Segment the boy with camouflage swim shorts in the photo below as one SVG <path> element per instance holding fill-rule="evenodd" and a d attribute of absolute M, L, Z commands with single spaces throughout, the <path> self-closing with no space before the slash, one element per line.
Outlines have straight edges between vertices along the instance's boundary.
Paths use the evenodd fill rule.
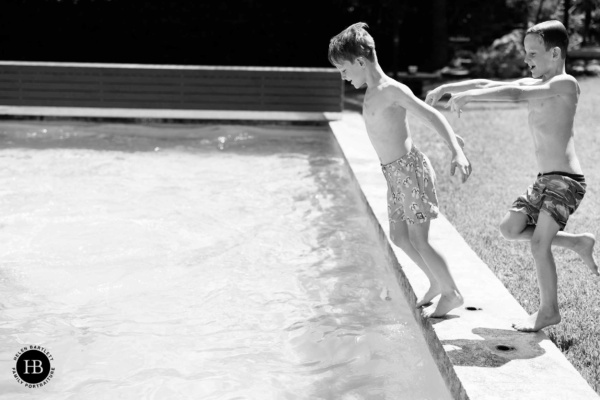
<path fill-rule="evenodd" d="M 423 270 L 430 282 L 430 288 L 417 302 L 416 307 L 424 306 L 439 295 L 439 300 L 423 311 L 425 317 L 440 317 L 463 304 L 464 300 L 451 275 L 446 261 L 429 240 L 430 221 L 438 215 L 437 200 L 434 187 L 434 172 L 424 154 L 414 147 L 408 126 L 407 111 L 422 119 L 437 131 L 447 143 L 452 151 L 451 172 L 458 168 L 465 182 L 471 171 L 471 167 L 462 150 L 457 137 L 441 113 L 415 96 L 408 87 L 387 76 L 378 64 L 373 37 L 365 30 L 366 24 L 358 23 L 349 27 L 330 40 L 328 59 L 340 72 L 343 79 L 351 82 L 355 88 L 367 86 L 363 106 L 363 116 L 369 138 L 379 157 L 388 185 L 388 202 L 391 240 L 398 246 Z"/>
<path fill-rule="evenodd" d="M 551 250 L 552 245 L 568 248 L 576 252 L 593 274 L 599 275 L 598 267 L 593 257 L 595 238 L 591 233 L 573 234 L 563 231 L 570 214 L 576 210 L 585 194 L 586 186 L 579 161 L 575 152 L 573 126 L 580 90 L 576 79 L 565 72 L 565 59 L 569 39 L 565 27 L 558 21 L 546 21 L 528 29 L 524 38 L 525 58 L 533 77 L 510 82 L 497 82 L 481 79 L 471 80 L 440 86 L 427 95 L 426 101 L 433 106 L 445 93 L 450 93 L 451 97 L 447 105 L 460 116 L 463 106 L 470 101 L 483 100 L 527 101 L 529 112 L 528 121 L 533 140 L 537 162 L 540 173 L 532 186 L 514 202 L 500 226 L 501 233 L 509 240 L 525 240 L 531 242 L 531 250 L 535 262 L 540 294 L 540 308 L 525 321 L 513 324 L 514 328 L 521 331 L 536 331 L 561 321 L 557 297 L 557 278 L 556 267 Z"/>
<path fill-rule="evenodd" d="M 574 174 L 554 171 L 549 173 L 539 174 L 534 184 L 529 187 L 526 193 L 520 196 L 513 204 L 509 210 L 523 213 L 527 218 L 527 225 L 536 226 L 541 211 L 549 215 L 559 226 L 559 231 L 563 231 L 569 217 L 578 207 L 585 194 L 587 186 L 583 174 Z"/>

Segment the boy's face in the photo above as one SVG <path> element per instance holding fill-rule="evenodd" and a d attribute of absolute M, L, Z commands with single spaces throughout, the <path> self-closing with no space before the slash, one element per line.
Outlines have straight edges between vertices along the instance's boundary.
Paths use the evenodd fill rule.
<path fill-rule="evenodd" d="M 345 60 L 340 64 L 334 64 L 341 74 L 342 79 L 350 82 L 357 89 L 361 87 L 366 83 L 366 79 L 365 66 L 364 61 L 359 57 L 353 62 Z"/>
<path fill-rule="evenodd" d="M 555 48 L 551 48 L 546 51 L 545 45 L 541 36 L 533 33 L 526 35 L 524 42 L 524 46 L 526 54 L 524 60 L 527 64 L 529 68 L 533 78 L 541 78 L 550 71 L 553 65 L 556 54 Z"/>

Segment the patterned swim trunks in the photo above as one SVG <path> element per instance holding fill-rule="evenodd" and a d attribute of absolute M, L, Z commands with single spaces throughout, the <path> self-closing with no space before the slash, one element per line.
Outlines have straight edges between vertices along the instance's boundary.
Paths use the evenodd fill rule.
<path fill-rule="evenodd" d="M 435 178 L 435 173 L 427 157 L 413 145 L 409 153 L 397 160 L 382 166 L 382 170 L 388 184 L 388 215 L 390 222 L 404 221 L 409 224 L 422 223 L 429 221 L 437 217 L 439 212 L 436 191 L 434 184 Z"/>
<path fill-rule="evenodd" d="M 560 172 L 550 172 L 543 174 L 539 174 L 534 184 L 528 187 L 527 191 L 514 202 L 509 210 L 524 213 L 528 218 L 528 225 L 536 225 L 541 210 L 551 216 L 560 225 L 560 230 L 564 230 L 569 217 L 578 207 L 586 192 L 586 183 L 583 175 Z"/>

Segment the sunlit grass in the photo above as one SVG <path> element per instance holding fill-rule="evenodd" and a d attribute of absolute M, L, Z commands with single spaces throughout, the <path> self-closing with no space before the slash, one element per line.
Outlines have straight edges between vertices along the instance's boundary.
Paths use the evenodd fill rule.
<path fill-rule="evenodd" d="M 527 127 L 527 105 L 522 103 L 478 103 L 466 107 L 460 119 L 446 111 L 442 111 L 456 131 L 466 139 L 466 153 L 473 165 L 473 175 L 464 186 L 456 179 L 449 176 L 450 154 L 440 136 L 411 117 L 412 132 L 416 143 L 430 158 L 437 173 L 440 208 L 482 260 L 487 264 L 528 313 L 535 312 L 540 303 L 534 266 L 528 243 L 517 243 L 504 240 L 499 234 L 498 225 L 512 203 L 533 181 L 537 173 L 532 140 Z M 544 329 L 546 333 L 593 388 L 600 394 L 600 279 L 593 277 L 576 254 L 562 249 L 554 249 L 559 281 L 559 303 L 563 320 L 559 325 Z M 588 185 L 587 193 L 579 209 L 568 221 L 566 232 L 590 232 L 600 238 L 600 134 L 600 78 L 580 79 L 582 92 L 576 118 L 576 148 Z M 600 261 L 600 244 L 594 250 L 595 259 Z"/>

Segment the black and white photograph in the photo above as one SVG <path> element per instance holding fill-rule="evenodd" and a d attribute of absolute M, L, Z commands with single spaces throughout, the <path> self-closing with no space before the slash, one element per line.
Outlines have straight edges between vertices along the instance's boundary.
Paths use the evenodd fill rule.
<path fill-rule="evenodd" d="M 161 0 L 3 0 L 0 4 L 0 400 L 600 400 L 600 168 L 597 163 L 600 144 L 600 0 Z"/>

